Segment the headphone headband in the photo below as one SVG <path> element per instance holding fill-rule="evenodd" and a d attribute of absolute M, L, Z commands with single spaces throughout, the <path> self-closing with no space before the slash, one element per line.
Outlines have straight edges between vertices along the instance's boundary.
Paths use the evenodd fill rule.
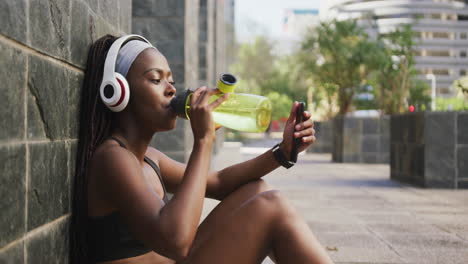
<path fill-rule="evenodd" d="M 131 40 L 140 40 L 147 43 L 152 46 L 150 42 L 142 36 L 136 35 L 126 35 L 115 40 L 108 51 L 104 65 L 102 81 L 100 87 L 100 96 L 103 102 L 111 111 L 118 112 L 122 111 L 128 103 L 130 95 L 129 85 L 125 77 L 121 74 L 115 71 L 116 64 L 119 51 L 124 44 Z"/>
<path fill-rule="evenodd" d="M 145 42 L 151 45 L 151 43 L 145 38 L 139 35 L 133 34 L 129 35 L 126 35 L 121 37 L 114 41 L 114 42 L 111 46 L 107 54 L 104 67 L 103 82 L 108 79 L 112 77 L 113 77 L 115 71 L 115 67 L 119 51 L 124 44 L 131 40 L 140 40 Z"/>

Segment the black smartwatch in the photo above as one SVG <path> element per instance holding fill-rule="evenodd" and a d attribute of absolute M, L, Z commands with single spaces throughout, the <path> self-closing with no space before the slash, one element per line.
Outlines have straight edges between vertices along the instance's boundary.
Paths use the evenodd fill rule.
<path fill-rule="evenodd" d="M 274 156 L 278 163 L 282 166 L 288 169 L 292 167 L 295 163 L 296 162 L 293 162 L 288 159 L 280 148 L 280 143 L 279 143 L 273 147 L 272 150 Z"/>

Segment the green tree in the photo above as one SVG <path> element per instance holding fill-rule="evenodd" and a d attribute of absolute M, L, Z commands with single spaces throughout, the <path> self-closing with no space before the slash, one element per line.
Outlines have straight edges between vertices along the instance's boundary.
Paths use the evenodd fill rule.
<path fill-rule="evenodd" d="M 468 102 L 468 76 L 465 76 L 455 81 L 454 82 L 454 87 L 459 90 L 459 93 L 464 96 L 466 101 Z"/>
<path fill-rule="evenodd" d="M 412 79 L 412 85 L 410 86 L 409 93 L 408 103 L 409 105 L 413 105 L 417 107 L 417 109 L 423 110 L 430 109 L 430 105 L 432 100 L 431 96 L 429 94 L 430 89 L 429 85 L 425 82 L 421 80 Z"/>
<path fill-rule="evenodd" d="M 382 111 L 387 114 L 399 113 L 405 111 L 407 101 L 409 101 L 411 87 L 415 85 L 411 95 L 416 96 L 418 92 L 424 91 L 424 87 L 421 83 L 413 81 L 416 72 L 414 68 L 414 32 L 410 25 L 405 25 L 392 32 L 381 35 L 378 39 L 369 59 L 368 65 L 375 69 L 372 74 L 372 78 L 374 78 L 375 95 Z M 425 99 L 421 97 L 416 97 L 411 100 Z"/>
<path fill-rule="evenodd" d="M 264 82 L 267 82 L 269 77 L 271 77 L 274 70 L 274 64 L 276 57 L 273 53 L 273 43 L 264 37 L 262 36 L 258 36 L 253 43 L 247 43 L 241 44 L 238 50 L 237 60 L 231 67 L 231 71 L 240 79 L 238 87 L 236 88 L 236 92 L 242 92 L 258 94 L 266 94 L 262 89 L 264 86 Z"/>
<path fill-rule="evenodd" d="M 339 113 L 343 114 L 351 110 L 353 97 L 359 87 L 363 82 L 369 70 L 366 65 L 369 55 L 369 50 L 373 49 L 374 43 L 370 41 L 363 28 L 359 26 L 355 20 L 343 21 L 334 20 L 330 22 L 324 22 L 306 34 L 305 38 L 302 43 L 301 51 L 303 62 L 304 70 L 310 72 L 313 76 L 315 83 L 320 83 L 317 87 L 325 89 L 324 94 L 328 94 L 328 98 L 334 98 L 330 93 L 337 87 L 337 97 L 339 109 Z"/>
<path fill-rule="evenodd" d="M 289 117 L 289 115 L 292 103 L 292 99 L 286 95 L 285 94 L 281 94 L 277 92 L 269 92 L 266 97 L 269 98 L 272 103 L 272 114 L 271 119 L 274 120 L 278 120 L 282 118 Z"/>

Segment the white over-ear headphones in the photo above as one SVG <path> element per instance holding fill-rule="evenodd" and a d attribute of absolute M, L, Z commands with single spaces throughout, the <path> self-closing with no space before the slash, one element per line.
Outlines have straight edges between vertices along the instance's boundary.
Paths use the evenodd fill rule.
<path fill-rule="evenodd" d="M 131 40 L 140 40 L 146 42 L 151 45 L 149 41 L 143 37 L 138 35 L 127 35 L 119 38 L 112 44 L 107 54 L 104 67 L 103 78 L 100 87 L 100 95 L 103 102 L 112 112 L 120 112 L 127 106 L 130 96 L 130 92 L 128 83 L 125 77 L 121 74 L 115 71 L 117 56 L 121 47 L 127 42 Z"/>

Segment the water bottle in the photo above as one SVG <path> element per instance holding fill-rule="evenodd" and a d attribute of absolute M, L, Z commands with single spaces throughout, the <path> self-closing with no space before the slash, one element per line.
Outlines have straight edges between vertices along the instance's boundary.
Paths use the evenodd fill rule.
<path fill-rule="evenodd" d="M 235 76 L 230 74 L 222 74 L 218 83 L 218 89 L 223 93 L 230 93 L 229 98 L 213 110 L 213 118 L 215 123 L 222 126 L 235 130 L 246 132 L 264 132 L 268 127 L 270 123 L 272 106 L 270 100 L 265 97 L 257 95 L 241 93 L 233 93 L 237 80 Z M 190 103 L 190 96 L 194 92 L 190 90 L 186 90 L 181 94 L 177 95 L 170 103 L 172 109 L 176 112 L 178 116 L 185 119 L 189 119 Z M 222 94 L 211 95 L 209 101 L 210 103 L 222 96 Z"/>

